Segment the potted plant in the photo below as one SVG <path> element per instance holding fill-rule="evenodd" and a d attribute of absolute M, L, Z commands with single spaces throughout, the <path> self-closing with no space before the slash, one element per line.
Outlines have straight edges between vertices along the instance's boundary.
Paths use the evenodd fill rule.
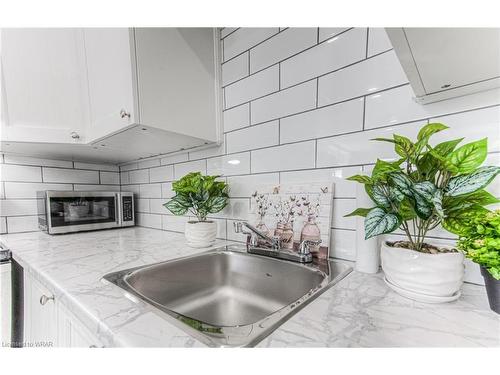
<path fill-rule="evenodd" d="M 458 244 L 458 248 L 464 252 L 465 256 L 480 265 L 481 272 L 483 276 L 491 309 L 500 315 L 500 209 L 492 212 L 485 210 L 474 212 L 467 223 L 461 229 Z"/>
<path fill-rule="evenodd" d="M 448 141 L 432 146 L 428 142 L 432 135 L 449 127 L 439 123 L 431 123 L 420 129 L 415 142 L 401 135 L 394 134 L 392 139 L 386 138 L 378 138 L 374 140 L 393 143 L 399 159 L 393 162 L 377 160 L 372 172 L 371 176 L 356 175 L 347 179 L 362 183 L 375 206 L 370 208 L 359 208 L 347 216 L 360 215 L 365 217 L 365 239 L 394 232 L 399 228 L 405 235 L 405 240 L 393 242 L 383 242 L 381 246 L 381 262 L 388 285 L 401 294 L 414 299 L 431 302 L 443 302 L 458 299 L 464 271 L 463 254 L 455 249 L 430 243 L 427 237 L 429 231 L 441 225 L 448 231 L 458 234 L 464 222 L 472 213 L 485 210 L 484 206 L 499 201 L 484 189 L 500 171 L 500 167 L 492 166 L 481 166 L 487 155 L 487 138 L 458 147 L 463 138 Z"/>
<path fill-rule="evenodd" d="M 198 172 L 194 172 L 188 174 L 172 184 L 172 189 L 176 194 L 171 200 L 163 205 L 174 215 L 184 215 L 189 212 L 197 218 L 197 220 L 187 221 L 185 229 L 185 234 L 188 246 L 199 248 L 211 246 L 215 242 L 217 230 L 216 222 L 207 220 L 207 215 L 219 212 L 227 205 L 228 195 L 228 187 L 225 182 L 217 180 L 218 176 L 204 176 Z"/>

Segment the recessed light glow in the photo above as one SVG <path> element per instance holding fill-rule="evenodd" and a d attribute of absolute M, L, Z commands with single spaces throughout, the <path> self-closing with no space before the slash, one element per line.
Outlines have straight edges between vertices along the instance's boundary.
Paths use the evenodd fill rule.
<path fill-rule="evenodd" d="M 234 159 L 233 160 L 229 160 L 228 163 L 232 165 L 236 165 L 240 164 L 240 160 Z"/>
<path fill-rule="evenodd" d="M 339 37 L 335 37 L 327 41 L 327 43 L 331 43 L 339 39 L 337 38 Z"/>
<path fill-rule="evenodd" d="M 375 91 L 379 88 L 375 87 L 372 87 L 374 88 L 369 88 L 368 91 L 371 92 Z"/>

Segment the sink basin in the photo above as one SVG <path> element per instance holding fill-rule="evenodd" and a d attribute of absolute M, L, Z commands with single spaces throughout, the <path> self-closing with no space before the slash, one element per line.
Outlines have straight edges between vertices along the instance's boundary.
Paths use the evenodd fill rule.
<path fill-rule="evenodd" d="M 350 267 L 333 261 L 306 265 L 246 253 L 246 248 L 238 246 L 228 246 L 188 257 L 116 272 L 105 275 L 104 279 L 120 287 L 170 318 L 179 327 L 209 346 L 253 346 L 269 334 L 301 308 L 350 272 Z"/>

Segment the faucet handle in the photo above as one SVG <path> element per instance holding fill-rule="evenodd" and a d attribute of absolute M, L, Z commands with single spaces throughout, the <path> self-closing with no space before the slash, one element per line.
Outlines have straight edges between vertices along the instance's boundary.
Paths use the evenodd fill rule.
<path fill-rule="evenodd" d="M 234 221 L 233 224 L 235 233 L 241 233 L 243 232 L 242 228 L 242 224 L 244 224 L 240 221 Z"/>
<path fill-rule="evenodd" d="M 308 248 L 312 245 L 318 245 L 322 243 L 322 240 L 320 239 L 318 240 L 304 240 L 300 243 L 299 250 L 299 254 L 309 254 L 310 252 L 310 248 Z"/>

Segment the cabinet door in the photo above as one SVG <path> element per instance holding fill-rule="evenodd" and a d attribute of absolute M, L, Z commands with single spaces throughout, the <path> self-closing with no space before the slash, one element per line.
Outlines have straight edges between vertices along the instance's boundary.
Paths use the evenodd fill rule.
<path fill-rule="evenodd" d="M 126 28 L 87 28 L 84 33 L 90 104 L 90 126 L 89 130 L 90 142 L 121 130 L 137 122 L 134 97 L 135 87 L 135 75 L 133 46 L 133 38 L 130 30 Z"/>
<path fill-rule="evenodd" d="M 58 328 L 59 332 L 58 339 L 59 346 L 64 347 L 83 347 L 85 348 L 102 347 L 102 345 L 98 339 L 88 331 L 88 329 L 63 305 L 59 303 L 58 310 Z"/>
<path fill-rule="evenodd" d="M 1 117 L 2 127 L 2 141 L 42 142 L 59 143 L 80 143 L 85 141 L 85 132 L 89 118 L 88 94 L 82 29 L 66 29 L 62 28 L 44 29 L 18 28 L 20 29 L 2 29 L 1 34 L 1 67 L 2 105 Z M 76 132 L 81 138 L 73 138 L 72 132 Z"/>
<path fill-rule="evenodd" d="M 138 83 L 141 124 L 180 134 L 215 142 L 219 140 L 220 109 L 219 68 L 218 56 L 219 46 L 215 29 L 207 28 L 136 28 L 135 33 Z"/>
<path fill-rule="evenodd" d="M 57 310 L 54 295 L 47 289 L 25 272 L 25 338 L 26 346 L 31 347 L 52 347 L 58 345 L 57 338 Z"/>

